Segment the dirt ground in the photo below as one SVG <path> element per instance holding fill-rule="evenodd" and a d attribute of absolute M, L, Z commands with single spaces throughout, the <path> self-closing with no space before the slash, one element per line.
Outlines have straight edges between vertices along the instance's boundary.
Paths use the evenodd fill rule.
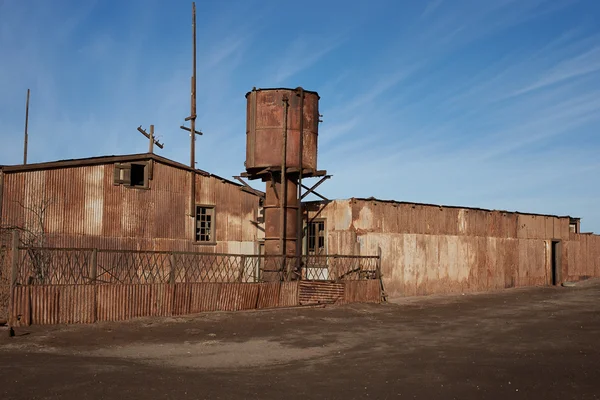
<path fill-rule="evenodd" d="M 9 338 L 6 330 L 0 330 L 0 399 L 9 399 L 402 399 L 598 399 L 600 393 L 600 281 L 589 281 L 570 288 L 513 289 L 491 294 L 402 299 L 386 305 L 354 305 L 337 307 L 233 313 L 213 313 L 183 318 L 141 319 L 124 323 L 103 323 L 88 325 L 20 328 L 15 338 Z"/>

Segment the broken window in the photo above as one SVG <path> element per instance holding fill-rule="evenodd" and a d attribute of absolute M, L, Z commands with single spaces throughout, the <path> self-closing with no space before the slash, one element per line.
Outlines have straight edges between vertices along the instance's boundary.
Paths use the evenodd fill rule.
<path fill-rule="evenodd" d="M 309 223 L 308 228 L 308 255 L 319 255 L 326 254 L 325 227 L 325 220 L 317 220 Z"/>
<path fill-rule="evenodd" d="M 208 206 L 196 205 L 195 232 L 195 241 L 201 243 L 214 243 L 216 238 L 215 237 L 214 226 L 215 228 L 215 211 L 214 206 Z"/>
<path fill-rule="evenodd" d="M 572 233 L 580 233 L 579 230 L 579 219 L 571 218 L 570 220 L 569 227 L 569 231 Z"/>
<path fill-rule="evenodd" d="M 148 164 L 145 162 L 139 162 L 135 163 L 115 163 L 114 172 L 114 184 L 140 188 L 148 188 Z"/>

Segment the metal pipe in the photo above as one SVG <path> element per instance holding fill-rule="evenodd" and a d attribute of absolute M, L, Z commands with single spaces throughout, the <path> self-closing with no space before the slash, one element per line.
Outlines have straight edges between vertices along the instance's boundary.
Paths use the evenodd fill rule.
<path fill-rule="evenodd" d="M 28 123 L 29 105 L 30 93 L 30 89 L 27 90 L 26 111 L 25 129 L 24 132 L 24 155 L 23 164 L 27 164 L 28 141 Z"/>
<path fill-rule="evenodd" d="M 297 262 L 296 269 L 299 273 L 301 268 L 302 245 L 303 239 L 302 216 L 302 204 L 301 200 L 302 194 L 303 159 L 303 139 L 304 117 L 304 91 L 302 87 L 297 88 L 300 94 L 300 114 L 299 129 L 300 133 L 299 142 L 299 165 L 298 188 L 298 192 L 297 196 L 298 200 L 296 247 L 296 257 Z"/>
<path fill-rule="evenodd" d="M 287 166 L 287 130 L 288 108 L 289 105 L 287 96 L 285 94 L 282 99 L 284 108 L 283 115 L 283 129 L 282 133 L 283 137 L 281 175 L 280 173 L 281 185 L 281 193 L 279 194 L 280 202 L 280 230 L 281 234 L 280 241 L 281 256 L 285 256 L 286 247 L 285 245 L 286 233 L 286 226 L 287 180 L 286 168 Z M 285 257 L 283 259 L 285 263 Z"/>

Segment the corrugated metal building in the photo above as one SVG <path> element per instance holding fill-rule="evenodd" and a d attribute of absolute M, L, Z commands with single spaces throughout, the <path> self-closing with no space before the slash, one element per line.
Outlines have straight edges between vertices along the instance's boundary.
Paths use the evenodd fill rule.
<path fill-rule="evenodd" d="M 264 234 L 261 224 L 261 193 L 200 170 L 196 170 L 195 215 L 191 216 L 190 179 L 191 169 L 187 166 L 153 154 L 139 154 L 60 161 L 47 163 L 0 167 L 0 221 L 3 227 L 17 226 L 34 232 L 43 230 L 48 247 L 94 247 L 106 249 L 161 250 L 249 254 L 258 254 Z M 580 233 L 578 218 L 367 199 L 355 199 L 304 203 L 310 221 L 304 243 L 305 254 L 375 255 L 381 248 L 383 281 L 388 295 L 416 295 L 489 290 L 512 287 L 553 284 L 600 275 L 600 236 Z"/>
<path fill-rule="evenodd" d="M 258 241 L 262 233 L 257 224 L 260 196 L 235 183 L 200 170 L 195 170 L 195 207 L 191 207 L 190 185 L 192 169 L 187 166 L 153 154 L 99 157 L 34 164 L 0 167 L 0 222 L 3 227 L 15 226 L 45 237 L 45 245 L 57 247 L 95 247 L 107 249 L 161 250 L 256 254 Z"/>
<path fill-rule="evenodd" d="M 383 280 L 387 294 L 408 296 L 441 293 L 481 291 L 512 287 L 557 284 L 564 281 L 577 280 L 600 275 L 600 236 L 579 233 L 579 218 L 555 216 L 377 200 L 378 199 L 354 199 L 307 203 L 308 214 L 312 221 L 306 246 L 310 253 L 373 254 L 381 247 Z"/>

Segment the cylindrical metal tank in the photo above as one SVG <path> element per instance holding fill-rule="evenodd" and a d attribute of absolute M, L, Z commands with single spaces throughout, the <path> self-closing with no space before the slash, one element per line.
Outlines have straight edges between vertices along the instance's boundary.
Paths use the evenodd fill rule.
<path fill-rule="evenodd" d="M 294 256 L 296 252 L 296 244 L 298 232 L 297 215 L 300 204 L 297 194 L 297 190 L 298 186 L 295 178 L 287 178 L 285 188 L 286 193 L 285 197 L 284 216 L 282 221 L 281 204 L 283 192 L 283 186 L 280 181 L 270 182 L 266 182 L 266 189 L 264 205 L 265 228 L 264 249 L 266 255 L 281 255 Z M 279 273 L 265 272 L 262 277 L 265 281 L 276 281 L 281 279 L 283 271 Z M 284 223 L 284 228 L 280 225 Z M 281 234 L 285 231 L 284 235 Z"/>
<path fill-rule="evenodd" d="M 284 116 L 283 98 L 288 98 L 286 162 L 287 168 L 300 169 L 300 140 L 301 118 L 304 119 L 302 129 L 303 134 L 302 143 L 303 150 L 302 159 L 302 169 L 317 170 L 317 141 L 319 118 L 319 111 L 318 107 L 319 97 L 318 93 L 299 89 L 254 89 L 246 94 L 247 104 L 247 145 L 245 166 L 248 173 L 252 173 L 268 167 L 280 167 L 282 163 L 283 140 L 282 136 Z"/>

